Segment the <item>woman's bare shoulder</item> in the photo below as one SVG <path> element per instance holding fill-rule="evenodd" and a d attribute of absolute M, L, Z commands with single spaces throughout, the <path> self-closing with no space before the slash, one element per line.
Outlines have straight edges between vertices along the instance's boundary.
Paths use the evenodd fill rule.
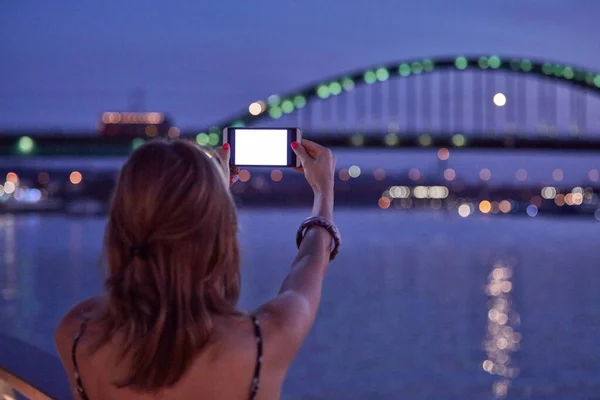
<path fill-rule="evenodd" d="M 67 345 L 70 345 L 84 320 L 93 316 L 99 312 L 105 306 L 105 299 L 101 296 L 97 296 L 86 299 L 72 307 L 64 316 L 58 325 L 55 332 L 55 342 L 59 352 Z"/>

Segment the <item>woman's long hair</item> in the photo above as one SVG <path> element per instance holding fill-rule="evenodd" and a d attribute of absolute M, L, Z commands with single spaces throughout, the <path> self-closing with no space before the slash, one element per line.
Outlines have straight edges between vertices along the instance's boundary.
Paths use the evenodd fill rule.
<path fill-rule="evenodd" d="M 100 318 L 102 331 L 95 350 L 118 337 L 116 359 L 122 366 L 117 371 L 127 371 L 115 381 L 117 386 L 152 392 L 174 385 L 186 371 L 201 348 L 209 342 L 213 328 L 213 316 L 237 314 L 235 306 L 239 297 L 240 288 L 236 209 L 223 173 L 215 159 L 194 144 L 183 140 L 167 141 L 156 140 L 146 143 L 135 151 L 122 168 L 112 200 L 105 234 L 104 255 L 107 266 L 106 294 L 107 308 Z"/>

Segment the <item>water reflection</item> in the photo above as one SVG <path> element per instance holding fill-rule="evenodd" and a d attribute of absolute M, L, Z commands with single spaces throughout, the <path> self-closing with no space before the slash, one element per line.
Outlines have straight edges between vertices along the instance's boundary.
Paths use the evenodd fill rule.
<path fill-rule="evenodd" d="M 522 337 L 520 333 L 515 330 L 520 323 L 520 315 L 512 308 L 512 284 L 511 280 L 514 266 L 504 261 L 498 261 L 489 275 L 485 292 L 489 296 L 488 305 L 488 322 L 486 336 L 482 346 L 488 356 L 482 363 L 483 370 L 499 378 L 493 384 L 492 391 L 495 398 L 506 398 L 512 380 L 520 373 L 511 357 L 512 353 L 518 351 Z"/>

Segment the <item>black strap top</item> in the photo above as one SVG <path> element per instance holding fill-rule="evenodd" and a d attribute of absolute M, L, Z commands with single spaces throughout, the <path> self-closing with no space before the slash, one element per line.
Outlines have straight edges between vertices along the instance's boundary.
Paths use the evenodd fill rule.
<path fill-rule="evenodd" d="M 255 400 L 259 387 L 259 382 L 260 374 L 263 358 L 263 350 L 262 335 L 259 322 L 255 315 L 251 315 L 257 346 L 257 355 L 250 393 L 249 400 Z M 87 320 L 84 320 L 81 325 L 80 328 L 74 338 L 72 349 L 72 360 L 74 371 L 74 376 L 77 393 L 82 400 L 89 400 L 89 398 L 85 392 L 79 372 L 76 356 L 76 351 L 79 340 L 84 333 L 87 326 Z"/>

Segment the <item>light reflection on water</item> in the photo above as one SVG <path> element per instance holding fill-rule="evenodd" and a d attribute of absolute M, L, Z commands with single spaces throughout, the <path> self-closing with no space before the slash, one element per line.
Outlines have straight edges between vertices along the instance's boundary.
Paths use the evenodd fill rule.
<path fill-rule="evenodd" d="M 317 322 L 291 369 L 284 390 L 284 399 L 395 399 L 586 398 L 600 391 L 600 278 L 596 268 L 600 253 L 597 243 L 598 224 L 594 221 L 563 219 L 488 218 L 484 216 L 465 219 L 442 213 L 404 213 L 376 210 L 339 210 L 336 218 L 345 239 L 341 254 L 329 269 Z M 99 254 L 104 221 L 100 219 L 78 220 L 55 216 L 0 216 L 0 331 L 53 354 L 52 331 L 63 313 L 77 300 L 100 292 Z M 242 306 L 253 307 L 274 294 L 289 268 L 295 250 L 293 232 L 306 213 L 296 210 L 242 210 L 240 214 L 243 264 Z"/>
<path fill-rule="evenodd" d="M 511 381 L 518 376 L 519 370 L 511 359 L 511 354 L 519 349 L 522 336 L 515 328 L 520 324 L 520 316 L 512 306 L 512 284 L 511 280 L 513 267 L 509 263 L 497 262 L 488 278 L 488 284 L 485 289 L 486 294 L 490 297 L 489 301 L 488 322 L 486 337 L 483 343 L 483 348 L 488 356 L 482 364 L 483 370 L 500 378 L 493 385 L 493 394 L 498 398 L 503 398 L 507 396 Z"/>

